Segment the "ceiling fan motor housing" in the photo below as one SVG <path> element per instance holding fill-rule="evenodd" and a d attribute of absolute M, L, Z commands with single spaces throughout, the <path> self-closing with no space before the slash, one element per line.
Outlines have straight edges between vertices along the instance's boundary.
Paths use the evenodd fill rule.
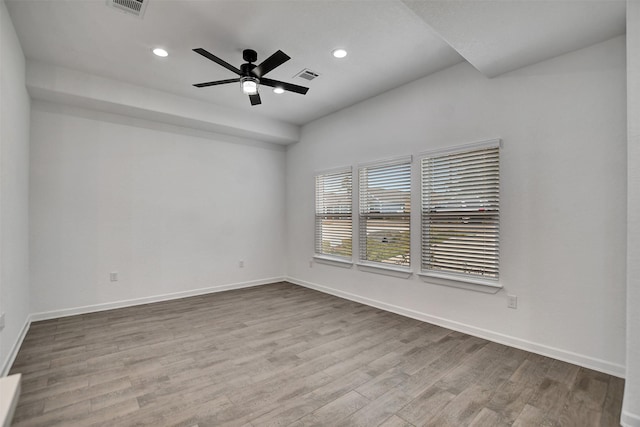
<path fill-rule="evenodd" d="M 257 52 L 254 50 L 250 49 L 247 49 L 243 50 L 243 59 L 249 63 L 258 61 L 257 60 Z"/>
<path fill-rule="evenodd" d="M 254 75 L 250 72 L 255 68 L 256 68 L 256 65 L 251 63 L 244 63 L 246 64 L 242 64 L 240 68 L 243 76 L 252 76 Z"/>

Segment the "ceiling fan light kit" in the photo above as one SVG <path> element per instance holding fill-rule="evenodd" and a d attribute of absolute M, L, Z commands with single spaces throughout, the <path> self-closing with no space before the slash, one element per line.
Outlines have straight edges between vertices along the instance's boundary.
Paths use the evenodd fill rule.
<path fill-rule="evenodd" d="M 235 83 L 240 82 L 243 93 L 249 96 L 250 102 L 252 106 L 261 104 L 261 99 L 258 90 L 260 84 L 274 88 L 274 92 L 279 93 L 287 91 L 305 95 L 309 89 L 298 85 L 270 79 L 263 77 L 263 76 L 284 63 L 291 58 L 283 52 L 279 50 L 258 65 L 253 64 L 257 59 L 257 54 L 255 50 L 247 49 L 243 50 L 243 58 L 246 62 L 239 69 L 228 63 L 220 58 L 201 48 L 195 48 L 193 51 L 218 64 L 238 75 L 238 78 L 214 81 L 195 84 L 193 86 L 200 88 L 230 83 Z"/>
<path fill-rule="evenodd" d="M 258 79 L 254 77 L 242 77 L 240 80 L 241 84 L 241 88 L 243 93 L 249 95 L 254 95 L 258 93 Z"/>

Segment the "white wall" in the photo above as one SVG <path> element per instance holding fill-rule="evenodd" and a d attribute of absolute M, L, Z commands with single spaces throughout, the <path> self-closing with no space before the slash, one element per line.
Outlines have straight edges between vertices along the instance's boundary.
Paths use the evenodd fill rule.
<path fill-rule="evenodd" d="M 627 122 L 628 128 L 627 165 L 628 169 L 627 182 L 628 203 L 627 210 L 627 350 L 626 356 L 627 370 L 622 418 L 623 425 L 636 427 L 640 426 L 640 1 L 630 0 L 627 3 Z"/>
<path fill-rule="evenodd" d="M 54 312 L 37 318 L 110 307 L 121 301 L 142 300 L 168 294 L 184 295 L 199 289 L 264 282 L 284 277 L 284 187 L 285 155 L 283 147 L 266 143 L 238 140 L 146 121 L 37 101 L 32 108 L 31 183 L 30 187 L 32 312 Z M 119 282 L 110 282 L 109 272 L 119 272 Z M 245 268 L 239 268 L 239 260 L 244 260 Z"/>
<path fill-rule="evenodd" d="M 50 64 L 29 60 L 26 65 L 26 84 L 30 95 L 35 98 L 85 108 L 149 120 L 217 133 L 281 144 L 296 142 L 299 138 L 299 126 L 268 118 L 255 113 L 225 108 L 212 103 L 176 95 L 156 89 L 152 89 L 75 70 Z"/>
<path fill-rule="evenodd" d="M 6 327 L 0 333 L 0 375 L 5 374 L 28 317 L 29 311 L 28 209 L 28 188 L 29 118 L 30 100 L 25 87 L 25 59 L 4 2 L 0 0 L 0 195 L 0 313 L 5 313 Z"/>
<path fill-rule="evenodd" d="M 465 62 L 304 126 L 301 141 L 287 148 L 288 274 L 296 282 L 364 301 L 458 329 L 623 376 L 625 359 L 625 273 L 626 163 L 625 92 L 625 39 L 621 37 L 489 80 Z M 427 283 L 418 278 L 402 279 L 315 263 L 311 269 L 308 264 L 313 254 L 314 205 L 313 172 L 338 167 L 488 139 L 503 138 L 501 170 L 501 281 L 505 289 L 494 295 Z M 419 271 L 418 215 L 413 216 L 412 264 Z M 519 309 L 507 309 L 506 293 L 519 296 Z"/>

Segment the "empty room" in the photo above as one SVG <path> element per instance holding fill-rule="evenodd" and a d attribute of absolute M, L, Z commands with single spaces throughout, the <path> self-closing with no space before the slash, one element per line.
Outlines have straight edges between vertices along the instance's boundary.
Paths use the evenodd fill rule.
<path fill-rule="evenodd" d="M 7 426 L 386 426 L 640 426 L 640 0 L 0 0 L 0 424 Z"/>

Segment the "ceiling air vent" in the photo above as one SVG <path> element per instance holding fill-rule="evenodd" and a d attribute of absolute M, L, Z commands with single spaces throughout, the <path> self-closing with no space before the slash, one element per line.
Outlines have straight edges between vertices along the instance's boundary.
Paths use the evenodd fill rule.
<path fill-rule="evenodd" d="M 319 74 L 312 71 L 308 69 L 303 69 L 303 70 L 295 75 L 294 78 L 297 77 L 310 81 L 320 76 L 319 75 Z"/>
<path fill-rule="evenodd" d="M 107 0 L 107 6 L 111 7 L 116 9 L 136 16 L 142 18 L 146 9 L 147 4 L 149 0 Z"/>

